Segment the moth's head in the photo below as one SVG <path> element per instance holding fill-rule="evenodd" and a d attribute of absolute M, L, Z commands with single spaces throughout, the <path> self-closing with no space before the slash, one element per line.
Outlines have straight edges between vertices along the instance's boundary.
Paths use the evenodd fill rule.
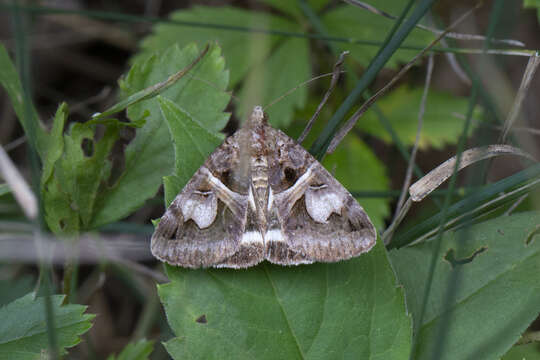
<path fill-rule="evenodd" d="M 262 106 L 255 106 L 247 122 L 251 125 L 257 125 L 266 124 L 267 122 L 267 116 L 264 112 Z"/>

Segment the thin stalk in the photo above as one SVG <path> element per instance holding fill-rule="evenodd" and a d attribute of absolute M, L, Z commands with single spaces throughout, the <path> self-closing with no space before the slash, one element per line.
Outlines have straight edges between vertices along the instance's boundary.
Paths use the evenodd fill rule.
<path fill-rule="evenodd" d="M 433 55 L 430 55 L 428 59 L 428 65 L 425 83 L 419 110 L 416 136 L 414 145 L 411 154 L 400 196 L 397 203 L 394 217 L 387 231 L 383 235 L 383 240 L 386 246 L 390 242 L 394 230 L 401 222 L 405 215 L 405 211 L 401 211 L 404 204 L 412 178 L 412 174 L 418 149 L 423 123 L 423 118 L 425 111 L 425 107 L 433 70 Z"/>
<path fill-rule="evenodd" d="M 369 86 L 376 76 L 393 54 L 397 50 L 408 35 L 415 27 L 415 26 L 429 9 L 435 0 L 423 0 L 414 10 L 411 15 L 383 48 L 382 48 L 371 62 L 365 72 L 349 95 L 341 105 L 330 120 L 319 137 L 311 147 L 310 152 L 315 155 L 318 159 L 322 159 L 326 153 L 331 140 L 334 136 L 345 115 L 353 106 L 364 91 Z"/>
<path fill-rule="evenodd" d="M 428 276 L 426 280 L 426 287 L 423 296 L 421 310 L 417 322 L 419 328 L 417 330 L 413 336 L 413 342 L 410 357 L 411 360 L 415 358 L 418 342 L 418 334 L 423 322 L 427 307 L 429 297 L 433 283 L 435 269 L 441 248 L 442 244 L 442 236 L 444 232 L 444 227 L 451 201 L 453 191 L 455 187 L 460 160 L 465 144 L 472 117 L 472 113 L 477 101 L 477 85 L 478 81 L 473 81 L 473 86 L 466 120 L 457 148 L 457 158 L 453 174 L 449 181 L 449 191 L 444 200 L 443 207 L 441 210 L 441 220 L 438 226 L 438 231 L 435 239 L 429 267 Z M 442 344 L 439 345 L 442 349 Z"/>
<path fill-rule="evenodd" d="M 437 331 L 436 342 L 432 356 L 432 359 L 439 359 L 444 354 L 444 350 L 446 343 L 446 337 L 454 321 L 451 311 L 446 311 L 442 314 Z M 450 309 L 456 298 L 456 294 L 463 276 L 462 268 L 458 267 L 452 271 L 448 283 L 445 294 L 443 297 L 443 309 Z M 484 44 L 484 49 L 488 49 L 495 30 L 501 17 L 505 0 L 496 0 L 490 15 L 490 20 Z M 477 95 L 478 79 L 473 77 L 473 87 L 471 96 L 468 116 L 466 122 L 466 129 L 469 125 L 472 117 L 472 113 L 477 101 Z M 459 238 L 456 244 L 456 252 L 460 253 L 460 247 L 462 247 L 469 234 L 469 226 L 460 233 Z M 445 225 L 441 222 L 437 239 L 438 243 L 440 244 Z M 456 182 L 459 167 L 456 163 L 455 172 L 451 181 Z M 459 154 L 462 151 L 465 144 L 465 140 L 467 133 L 467 128 L 464 134 L 463 148 L 457 150 Z M 450 195 L 445 200 L 449 206 Z M 439 251 L 433 253 L 434 261 Z M 485 166 L 483 170 L 487 173 Z M 434 272 L 434 266 L 431 270 Z"/>
<path fill-rule="evenodd" d="M 24 101 L 24 120 L 28 123 L 34 121 L 33 116 L 33 108 L 31 104 L 30 57 L 26 42 L 26 30 L 24 22 L 24 18 L 20 11 L 20 7 L 17 1 L 13 0 L 11 7 L 13 9 L 12 24 L 16 41 L 16 63 L 19 74 L 21 74 L 21 82 Z M 54 320 L 55 316 L 51 298 L 52 292 L 49 275 L 51 268 L 45 262 L 41 262 L 39 269 L 44 291 L 44 304 L 45 308 L 47 333 L 49 350 L 48 357 L 53 360 L 59 358 L 58 345 Z M 42 209 L 41 198 L 39 195 L 39 188 L 40 168 L 35 142 L 29 141 L 29 153 L 31 168 L 33 188 L 38 200 L 38 209 Z M 42 211 L 38 211 L 38 216 L 35 225 L 34 237 L 37 239 L 40 236 L 44 223 L 42 215 Z M 36 139 L 35 128 L 30 125 L 27 136 L 31 139 Z"/>

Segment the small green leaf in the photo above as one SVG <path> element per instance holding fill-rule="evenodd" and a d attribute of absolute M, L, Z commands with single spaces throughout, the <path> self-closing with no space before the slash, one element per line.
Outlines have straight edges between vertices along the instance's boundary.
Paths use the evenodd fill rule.
<path fill-rule="evenodd" d="M 410 319 L 406 314 L 402 289 L 398 287 L 383 245 L 379 242 L 374 249 L 358 258 L 333 264 L 315 264 L 292 267 L 276 266 L 265 263 L 248 270 L 215 269 L 203 270 L 191 270 L 165 266 L 171 283 L 158 286 L 158 292 L 164 306 L 168 321 L 177 336 L 164 345 L 174 359 L 326 359 L 345 358 L 376 359 L 407 359 L 410 347 L 411 327 Z"/>
<path fill-rule="evenodd" d="M 153 341 L 149 341 L 144 339 L 134 343 L 130 343 L 123 349 L 121 353 L 116 356 L 112 355 L 107 358 L 107 360 L 148 360 L 151 353 L 152 353 L 154 344 Z"/>
<path fill-rule="evenodd" d="M 536 232 L 540 212 L 528 212 L 507 216 L 503 216 L 456 231 L 448 232 L 443 236 L 441 250 L 437 257 L 431 291 L 422 325 L 415 322 L 415 328 L 418 333 L 418 347 L 415 359 L 432 359 L 439 339 L 444 339 L 444 350 L 437 359 L 453 359 L 495 359 L 501 357 L 517 340 L 530 323 L 537 317 L 540 300 L 540 283 L 538 279 L 538 265 L 540 261 L 540 235 Z M 414 321 L 418 321 L 429 271 L 434 242 L 428 241 L 417 245 L 403 248 L 390 252 L 390 257 L 399 279 L 405 289 L 408 309 L 411 313 Z M 456 287 L 450 287 L 456 275 L 459 281 Z"/>
<path fill-rule="evenodd" d="M 354 40 L 362 40 L 383 43 L 395 21 L 367 11 L 358 7 L 347 4 L 335 8 L 324 14 L 321 18 L 329 33 L 333 36 L 345 37 Z M 379 50 L 379 46 L 369 45 L 360 45 L 342 42 L 336 42 L 335 44 L 341 51 L 350 50 L 350 57 L 358 61 L 360 65 L 367 66 Z M 429 31 L 414 29 L 404 42 L 403 45 L 413 45 L 421 47 L 425 47 L 435 38 Z M 379 0 L 377 1 L 370 1 L 370 5 L 396 16 L 400 14 L 406 4 L 400 0 Z M 399 49 L 385 65 L 387 67 L 396 67 L 399 63 L 408 62 L 417 54 L 419 50 L 407 50 Z"/>
<path fill-rule="evenodd" d="M 68 113 L 68 107 L 66 103 L 63 103 L 59 105 L 54 118 L 52 130 L 49 135 L 49 139 L 45 153 L 45 155 L 42 159 L 43 166 L 41 184 L 43 186 L 48 182 L 53 173 L 54 167 L 56 163 L 61 157 L 64 150 L 64 144 L 63 133 Z"/>
<path fill-rule="evenodd" d="M 223 137 L 218 133 L 212 133 L 202 126 L 197 120 L 192 118 L 187 112 L 170 100 L 159 96 L 158 100 L 161 112 L 169 128 L 174 146 L 175 152 L 175 170 L 172 176 L 168 176 L 165 185 L 165 194 L 166 204 L 169 204 L 202 164 L 211 152 L 223 141 Z"/>
<path fill-rule="evenodd" d="M 534 342 L 529 344 L 517 345 L 513 346 L 502 358 L 501 360 L 536 360 L 540 359 L 540 342 Z"/>
<path fill-rule="evenodd" d="M 428 95 L 424 114 L 422 131 L 419 144 L 420 148 L 434 147 L 441 148 L 448 143 L 456 143 L 462 131 L 465 119 L 459 115 L 466 115 L 468 104 L 468 99 L 454 96 L 441 92 L 431 90 Z M 401 86 L 377 102 L 382 112 L 388 119 L 393 128 L 404 144 L 413 145 L 415 140 L 418 123 L 418 115 L 420 107 L 423 88 L 415 88 L 411 89 L 406 86 Z M 391 142 L 391 137 L 381 124 L 373 110 L 369 110 L 359 121 L 357 126 L 363 130 L 387 142 Z M 478 111 L 473 117 L 479 118 Z"/>
<path fill-rule="evenodd" d="M 4 46 L 0 43 L 0 84 L 4 87 L 11 101 L 12 105 L 25 133 L 29 138 L 29 140 L 36 149 L 38 153 L 41 157 L 45 156 L 45 149 L 47 146 L 47 135 L 39 119 L 37 112 L 32 104 L 26 105 L 22 86 L 16 70 Z M 30 111 L 30 119 L 25 116 L 26 106 L 28 106 Z"/>
<path fill-rule="evenodd" d="M 48 344 L 44 297 L 35 297 L 34 293 L 30 293 L 0 308 L 0 354 L 0 358 L 13 360 L 40 359 L 47 352 Z M 91 314 L 84 314 L 86 306 L 73 304 L 61 305 L 64 298 L 64 295 L 52 295 L 52 301 L 57 342 L 62 354 L 66 353 L 66 348 L 72 347 L 80 342 L 80 335 L 89 330 L 92 325 L 90 320 L 95 316 Z"/>
<path fill-rule="evenodd" d="M 133 120 L 145 118 L 147 123 L 138 130 L 135 139 L 125 148 L 125 164 L 124 171 L 113 185 L 107 188 L 99 199 L 95 216 L 92 221 L 92 226 L 96 227 L 124 217 L 142 205 L 149 198 L 155 195 L 162 182 L 163 176 L 173 173 L 174 163 L 174 153 L 170 135 L 156 98 L 151 98 L 128 107 L 128 117 Z M 228 74 L 219 47 L 213 46 L 204 58 L 185 76 L 166 90 L 161 95 L 177 104 L 212 133 L 222 129 L 230 116 L 222 111 L 228 103 L 230 97 L 225 91 L 228 81 Z M 157 56 L 136 62 L 121 85 L 124 97 L 128 97 L 132 94 L 162 81 L 172 74 L 192 63 L 199 54 L 199 49 L 193 44 L 181 49 L 176 44 Z M 209 82 L 214 86 L 208 86 Z"/>
<path fill-rule="evenodd" d="M 111 167 L 108 157 L 113 145 L 118 137 L 118 126 L 108 126 L 99 142 L 95 138 L 95 126 L 87 123 L 74 123 L 67 134 L 61 136 L 67 111 L 65 105 L 61 105 L 56 116 L 48 152 L 44 165 L 44 171 L 42 181 L 42 188 L 45 214 L 45 218 L 50 229 L 56 233 L 76 234 L 81 228 L 87 229 L 94 213 L 94 205 L 97 198 L 100 185 L 109 178 Z"/>
<path fill-rule="evenodd" d="M 375 190 L 389 190 L 389 180 L 386 175 L 384 165 L 366 145 L 356 137 L 350 136 L 343 141 L 333 154 L 328 155 L 322 162 L 326 169 L 332 172 L 335 170 L 335 177 L 342 185 L 350 191 Z M 361 205 L 368 214 L 377 229 L 381 229 L 384 224 L 384 220 L 389 214 L 389 198 L 370 198 L 360 200 Z"/>

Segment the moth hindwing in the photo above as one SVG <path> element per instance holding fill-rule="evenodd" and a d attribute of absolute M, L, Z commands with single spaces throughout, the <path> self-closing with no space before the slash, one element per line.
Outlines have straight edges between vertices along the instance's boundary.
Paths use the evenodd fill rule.
<path fill-rule="evenodd" d="M 264 260 L 283 265 L 295 265 L 316 262 L 333 262 L 357 256 L 370 250 L 376 243 L 376 231 L 367 214 L 346 189 L 317 161 L 304 149 L 284 133 L 269 126 L 261 106 L 256 106 L 244 127 L 229 137 L 210 155 L 167 209 L 151 239 L 151 251 L 155 257 L 170 264 L 191 268 L 212 267 L 245 268 L 255 265 Z"/>

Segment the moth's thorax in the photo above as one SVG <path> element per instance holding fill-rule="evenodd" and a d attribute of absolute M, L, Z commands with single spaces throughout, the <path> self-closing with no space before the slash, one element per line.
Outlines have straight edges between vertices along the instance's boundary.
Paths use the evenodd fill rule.
<path fill-rule="evenodd" d="M 269 167 L 267 143 L 265 127 L 264 123 L 260 122 L 258 123 L 249 123 L 252 127 L 250 147 L 250 156 L 249 165 L 250 163 L 251 190 L 253 198 L 251 205 L 258 219 L 261 230 L 266 230 L 268 204 L 270 191 L 268 178 L 269 176 Z"/>

